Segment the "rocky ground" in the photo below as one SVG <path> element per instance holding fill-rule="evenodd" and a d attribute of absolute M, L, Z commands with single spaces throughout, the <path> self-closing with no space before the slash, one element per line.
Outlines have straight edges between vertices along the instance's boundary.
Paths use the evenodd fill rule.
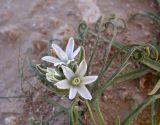
<path fill-rule="evenodd" d="M 93 23 L 102 15 L 109 17 L 114 14 L 126 20 L 128 20 L 130 16 L 138 12 L 149 11 L 155 11 L 155 6 L 153 1 L 149 0 L 96 0 L 68 0 L 62 1 L 56 0 L 50 1 L 52 0 L 0 0 L 0 59 L 1 57 L 0 66 L 0 97 L 7 96 L 17 96 L 27 94 L 32 95 L 33 99 L 26 99 L 22 98 L 6 100 L 7 99 L 0 99 L 0 125 L 29 125 L 29 119 L 35 119 L 39 117 L 45 117 L 45 115 L 55 109 L 40 101 L 39 98 L 44 92 L 62 103 L 66 103 L 67 100 L 57 96 L 45 90 L 39 83 L 31 67 L 31 64 L 35 64 L 40 62 L 40 58 L 48 48 L 49 40 L 57 38 L 66 41 L 71 36 L 76 36 L 77 27 L 80 21 L 84 20 L 89 24 Z M 134 81 L 133 83 L 110 87 L 102 100 L 102 105 L 104 108 L 105 117 L 109 124 L 110 125 L 114 123 L 114 119 L 118 116 L 123 118 L 130 112 L 133 107 L 126 99 L 133 100 L 135 104 L 140 104 L 146 97 L 144 92 L 139 88 L 139 81 Z M 135 43 L 140 41 L 145 42 L 150 42 L 154 27 L 153 22 L 144 18 L 137 18 L 137 19 L 129 23 L 127 28 L 128 30 L 122 35 L 117 37 L 118 41 L 128 44 Z M 63 120 L 55 120 L 54 125 L 67 124 L 68 117 L 63 117 Z M 62 45 L 64 43 L 57 43 Z M 137 125 L 141 123 L 140 121 Z"/>

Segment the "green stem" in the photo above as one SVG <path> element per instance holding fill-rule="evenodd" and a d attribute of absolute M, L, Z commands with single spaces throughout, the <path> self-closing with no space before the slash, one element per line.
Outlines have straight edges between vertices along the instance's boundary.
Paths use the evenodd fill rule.
<path fill-rule="evenodd" d="M 124 45 L 114 40 L 113 41 L 112 45 L 117 48 L 120 49 L 124 48 Z M 103 40 L 104 42 L 109 43 L 111 42 L 111 39 L 110 38 L 106 38 L 100 35 L 99 34 L 99 38 Z M 92 34 L 94 36 L 98 37 L 98 35 L 94 32 L 90 30 L 88 30 L 88 33 Z M 124 52 L 129 52 L 126 50 L 124 50 Z"/>
<path fill-rule="evenodd" d="M 90 57 L 88 65 L 87 72 L 86 74 L 88 75 L 91 64 L 92 66 L 92 61 L 95 54 L 98 43 L 99 40 L 97 40 L 93 48 L 92 53 Z"/>
<path fill-rule="evenodd" d="M 100 24 L 98 28 L 98 34 L 97 32 L 96 42 L 93 48 L 92 53 L 90 57 L 88 65 L 87 72 L 86 74 L 88 75 L 91 64 L 92 66 L 92 61 L 96 51 L 96 49 L 98 45 L 100 38 L 99 38 L 101 31 L 101 29 L 103 21 L 103 16 L 100 20 Z"/>
<path fill-rule="evenodd" d="M 131 121 L 133 121 L 133 120 L 143 109 L 149 105 L 154 101 L 160 98 L 160 94 L 156 95 L 155 95 L 150 98 L 149 99 L 145 101 L 141 104 L 133 111 L 126 117 L 128 118 L 124 118 L 126 119 L 120 124 L 123 125 L 130 125 Z"/>
<path fill-rule="evenodd" d="M 100 125 L 106 125 L 106 123 L 100 109 L 99 100 L 97 99 L 95 100 L 96 106 L 96 111 L 99 118 L 98 118 Z"/>
<path fill-rule="evenodd" d="M 160 63 L 154 61 L 154 60 L 147 58 L 142 59 L 144 60 L 139 60 L 140 62 L 144 64 L 157 71 L 160 72 Z M 124 45 L 114 40 L 112 45 L 117 48 L 120 49 L 124 48 Z M 99 38 L 103 40 L 105 42 L 110 43 L 111 41 L 111 39 L 109 38 L 104 37 L 100 35 L 99 34 Z M 92 35 L 97 37 L 98 35 L 94 32 L 90 30 L 88 30 L 88 33 L 92 34 Z M 122 50 L 126 53 L 127 53 L 130 51 L 126 48 Z"/>
<path fill-rule="evenodd" d="M 79 123 L 78 116 L 79 118 L 78 113 L 78 108 L 77 110 L 76 106 L 74 106 L 74 110 L 75 120 L 75 125 L 79 125 Z"/>
<path fill-rule="evenodd" d="M 156 100 L 153 100 L 152 104 L 151 102 L 151 125 L 157 125 L 156 118 Z"/>
<path fill-rule="evenodd" d="M 75 105 L 72 105 L 70 111 L 69 115 L 70 113 L 70 125 L 74 125 L 75 121 L 74 120 L 74 113 L 73 115 L 74 111 L 74 110 L 73 106 Z"/>
<path fill-rule="evenodd" d="M 85 101 L 86 103 L 86 105 L 88 109 L 92 122 L 93 120 L 94 125 L 97 125 L 93 115 L 93 113 L 89 104 L 87 100 Z"/>
<path fill-rule="evenodd" d="M 110 42 L 108 47 L 106 49 L 104 56 L 104 61 L 103 65 L 102 65 L 98 75 L 98 79 L 96 81 L 94 86 L 92 90 L 95 90 L 93 89 L 97 88 L 97 86 L 103 76 L 103 74 L 105 71 L 105 69 L 106 71 L 108 67 L 107 64 L 108 59 L 111 48 L 114 40 L 117 34 L 117 30 L 116 30 L 113 32 L 113 36 Z"/>
<path fill-rule="evenodd" d="M 114 79 L 120 74 L 123 69 L 127 67 L 128 63 L 127 63 L 131 56 L 137 49 L 139 47 L 136 47 L 132 49 L 132 51 L 131 49 L 129 53 L 127 53 L 127 54 L 123 60 L 122 61 L 121 65 L 120 66 L 110 78 L 98 89 L 95 91 L 95 97 L 100 97 L 101 95 L 106 89 L 108 87 L 112 84 Z"/>

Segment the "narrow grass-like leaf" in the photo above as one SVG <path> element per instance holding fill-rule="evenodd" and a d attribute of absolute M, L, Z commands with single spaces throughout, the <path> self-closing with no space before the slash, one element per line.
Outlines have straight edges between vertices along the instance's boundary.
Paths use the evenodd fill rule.
<path fill-rule="evenodd" d="M 100 17 L 99 22 L 100 22 L 98 26 L 97 32 L 96 41 L 93 47 L 92 51 L 88 64 L 87 73 L 86 74 L 88 75 L 90 68 L 91 64 L 92 66 L 92 61 L 94 57 L 96 50 L 98 46 L 98 44 L 100 40 L 100 38 L 99 37 L 102 29 L 103 21 L 104 18 L 102 17 Z"/>
<path fill-rule="evenodd" d="M 103 76 L 104 76 L 108 69 L 111 64 L 114 60 L 114 59 L 118 58 L 116 57 L 119 56 L 120 53 L 123 52 L 124 49 L 128 48 L 128 46 L 126 46 L 122 49 L 120 49 L 106 62 L 104 63 L 106 63 L 103 68 L 102 66 L 99 72 L 98 77 L 98 78 L 95 83 L 92 89 L 92 93 L 93 92 L 98 89 L 97 88 L 98 82 L 99 84 L 101 80 Z"/>
<path fill-rule="evenodd" d="M 67 112 L 69 111 L 69 108 L 67 108 L 55 101 L 54 100 L 47 97 L 42 97 L 42 100 L 46 102 L 51 105 L 58 107 L 59 109 L 64 111 Z"/>
<path fill-rule="evenodd" d="M 160 64 L 157 62 L 148 58 L 143 58 L 145 59 L 141 60 L 142 63 L 146 65 L 152 69 L 156 70 L 156 71 L 160 72 Z"/>
<path fill-rule="evenodd" d="M 85 102 L 89 112 L 90 117 L 94 125 L 97 125 L 94 117 L 93 114 L 92 110 L 88 101 L 86 100 Z"/>
<path fill-rule="evenodd" d="M 82 44 L 80 45 L 84 45 L 85 41 L 85 37 L 87 36 L 88 31 L 88 27 L 85 21 L 83 21 L 79 24 L 78 29 L 78 41 Z"/>
<path fill-rule="evenodd" d="M 116 118 L 116 122 L 115 125 L 121 125 L 121 124 L 119 116 Z"/>
<path fill-rule="evenodd" d="M 135 51 L 136 49 L 137 51 L 137 47 L 133 47 L 135 48 L 132 48 L 128 54 L 127 53 L 125 57 L 122 61 L 121 64 L 117 70 L 116 69 L 115 74 L 114 72 L 110 78 L 109 76 L 109 78 L 97 91 L 96 90 L 94 94 L 97 98 L 98 95 L 100 97 L 102 94 L 102 92 L 103 94 L 107 87 L 109 87 L 113 82 L 113 81 L 121 72 L 128 64 L 128 61 L 129 59 Z"/>
<path fill-rule="evenodd" d="M 152 69 L 156 70 L 156 71 L 160 72 L 160 63 L 156 62 L 155 61 L 148 58 L 144 58 L 143 60 L 140 60 L 140 62 L 148 66 Z M 120 49 L 124 48 L 125 46 L 121 43 L 118 42 L 114 40 L 112 45 L 117 48 Z M 110 43 L 110 40 L 112 39 L 104 37 L 100 35 L 99 38 L 103 40 L 105 42 Z M 97 36 L 97 34 L 90 30 L 89 29 L 89 33 L 93 35 L 93 36 Z M 130 51 L 126 48 L 122 50 L 125 52 L 127 53 Z"/>
<path fill-rule="evenodd" d="M 118 42 L 114 40 L 113 41 L 112 45 L 117 48 L 120 49 L 121 49 L 125 46 L 123 44 Z M 99 36 L 99 38 L 103 40 L 104 42 L 109 43 L 111 42 L 111 38 L 107 38 L 100 35 Z M 96 36 L 97 38 L 98 35 L 94 32 L 90 30 L 88 32 L 94 36 Z M 126 52 L 128 52 L 128 50 L 123 50 Z"/>
<path fill-rule="evenodd" d="M 151 104 L 154 100 L 156 100 L 160 98 L 160 95 L 155 95 L 153 96 L 147 100 L 145 101 L 141 104 L 127 116 L 127 118 L 120 124 L 123 125 L 130 125 L 130 124 L 138 114 L 142 112 L 144 108 Z"/>
<path fill-rule="evenodd" d="M 79 125 L 85 125 L 82 120 L 81 118 L 81 114 L 79 112 L 78 117 L 79 121 Z"/>
<path fill-rule="evenodd" d="M 160 8 L 160 0 L 156 0 L 157 3 Z"/>
<path fill-rule="evenodd" d="M 137 16 L 139 15 L 140 16 L 144 16 L 149 18 L 156 22 L 159 26 L 160 24 L 160 17 L 152 12 L 144 12 L 142 13 L 138 13 L 132 16 L 130 19 L 131 20 Z"/>
<path fill-rule="evenodd" d="M 113 81 L 114 83 L 118 83 L 122 82 L 136 79 L 141 77 L 150 72 L 150 70 L 146 68 L 142 68 L 140 69 L 136 69 L 123 74 L 118 75 Z"/>
<path fill-rule="evenodd" d="M 73 106 L 72 104 L 70 111 L 69 110 L 70 121 L 70 125 L 75 125 L 74 122 L 75 124 L 74 117 L 74 111 Z"/>
<path fill-rule="evenodd" d="M 160 79 L 159 79 L 152 91 L 147 94 L 149 95 L 154 95 L 160 88 Z"/>
<path fill-rule="evenodd" d="M 157 114 L 157 109 L 156 104 L 157 100 L 153 100 L 153 102 L 151 104 L 151 125 L 158 125 L 157 123 L 156 112 Z"/>
<path fill-rule="evenodd" d="M 96 113 L 98 117 L 99 123 L 101 125 L 107 125 L 105 121 L 102 113 L 100 107 L 99 103 L 99 99 L 97 99 L 95 100 L 96 106 L 95 105 L 96 109 Z"/>

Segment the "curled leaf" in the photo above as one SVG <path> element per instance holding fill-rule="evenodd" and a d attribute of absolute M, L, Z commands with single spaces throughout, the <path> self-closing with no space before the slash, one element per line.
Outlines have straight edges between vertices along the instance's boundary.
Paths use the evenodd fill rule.
<path fill-rule="evenodd" d="M 151 92 L 148 93 L 148 95 L 154 95 L 160 88 L 160 78 L 157 83 Z"/>
<path fill-rule="evenodd" d="M 41 73 L 43 75 L 45 75 L 47 71 L 47 70 L 43 65 L 39 64 L 38 65 L 37 63 L 36 68 L 40 74 Z"/>

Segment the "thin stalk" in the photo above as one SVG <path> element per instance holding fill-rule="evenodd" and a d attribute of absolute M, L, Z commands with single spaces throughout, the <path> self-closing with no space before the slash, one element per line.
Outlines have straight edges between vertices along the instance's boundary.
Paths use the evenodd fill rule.
<path fill-rule="evenodd" d="M 100 20 L 100 24 L 98 28 L 98 32 L 96 38 L 96 43 L 94 45 L 91 56 L 90 57 L 88 65 L 87 72 L 86 74 L 88 75 L 90 68 L 91 64 L 92 66 L 92 61 L 96 51 L 96 49 L 98 45 L 100 39 L 99 38 L 100 32 L 101 34 L 101 29 L 103 21 L 103 16 Z"/>
<path fill-rule="evenodd" d="M 123 44 L 118 42 L 114 40 L 113 39 L 113 44 L 112 45 L 117 48 L 120 49 L 124 48 L 124 45 Z M 111 39 L 109 38 L 104 37 L 100 35 L 99 34 L 99 38 L 103 40 L 104 42 L 109 43 L 111 42 Z M 88 34 L 89 33 L 96 37 L 98 36 L 96 33 L 90 30 L 88 30 Z M 124 50 L 124 52 L 129 52 L 126 50 Z"/>
<path fill-rule="evenodd" d="M 107 63 L 106 61 L 106 64 L 103 70 L 99 72 L 101 72 L 101 74 L 97 75 L 100 77 L 95 81 L 97 82 L 95 83 L 100 82 L 100 78 L 102 78 L 110 65 L 115 58 L 117 58 L 117 57 L 119 54 L 120 53 L 125 49 L 129 47 L 125 46 L 124 48 L 118 50 L 111 58 Z"/>
<path fill-rule="evenodd" d="M 144 60 L 139 60 L 140 62 L 144 64 L 157 71 L 160 72 L 160 68 L 158 67 L 160 67 L 160 63 L 156 62 L 151 59 L 147 58 L 142 59 Z M 112 45 L 117 48 L 120 49 L 124 48 L 124 45 L 114 40 Z M 105 42 L 110 43 L 110 38 L 102 37 L 104 36 L 99 35 L 99 38 L 103 40 Z M 88 33 L 93 34 L 91 35 L 96 36 L 98 35 L 94 32 L 90 30 L 88 30 Z M 124 51 L 123 52 L 127 53 L 130 51 L 126 48 L 122 50 Z"/>
<path fill-rule="evenodd" d="M 74 120 L 74 116 L 73 111 L 74 113 L 73 109 L 73 105 L 72 104 L 70 111 L 69 115 L 70 113 L 70 125 L 74 125 L 75 121 Z"/>
<path fill-rule="evenodd" d="M 102 114 L 101 110 L 100 109 L 99 100 L 97 99 L 95 100 L 96 106 L 96 112 L 99 118 L 98 118 L 100 125 L 106 125 L 106 123 Z"/>
<path fill-rule="evenodd" d="M 115 83 L 119 83 L 127 81 L 136 79 L 141 77 L 150 72 L 151 72 L 149 69 L 145 68 L 140 68 L 142 69 L 137 69 L 127 72 L 116 77 L 113 81 Z"/>
<path fill-rule="evenodd" d="M 106 55 L 105 58 L 105 62 L 104 65 L 107 61 L 109 56 L 109 54 L 111 50 L 112 45 L 117 34 L 117 29 L 116 27 L 113 33 L 113 36 L 111 40 L 107 49 Z"/>
<path fill-rule="evenodd" d="M 137 48 L 138 47 L 136 47 L 132 49 L 126 56 L 123 60 L 119 68 L 120 69 L 117 69 L 115 73 L 99 88 L 101 89 L 98 89 L 95 93 L 94 92 L 95 96 L 99 96 L 100 98 L 100 95 L 104 92 L 107 87 L 111 85 L 113 81 L 116 77 L 117 76 L 121 73 L 121 71 L 127 67 L 128 63 L 127 62 L 131 56 L 135 51 Z"/>
<path fill-rule="evenodd" d="M 93 48 L 92 53 L 89 60 L 88 64 L 87 73 L 86 74 L 88 75 L 91 64 L 92 66 L 92 61 L 95 54 L 96 50 L 99 40 L 97 40 Z"/>
<path fill-rule="evenodd" d="M 79 125 L 79 119 L 78 110 L 74 105 L 74 111 L 75 121 L 75 125 Z"/>
<path fill-rule="evenodd" d="M 77 105 L 79 100 L 79 96 L 76 96 L 76 98 L 72 103 L 70 110 L 70 125 L 79 125 L 79 117 L 78 110 L 76 106 Z"/>
<path fill-rule="evenodd" d="M 98 78 L 95 83 L 95 87 L 97 87 L 97 85 L 100 81 L 103 76 L 105 69 L 106 71 L 106 66 L 107 68 L 109 67 L 105 65 L 107 64 L 109 54 L 114 40 L 117 34 L 117 28 L 114 32 L 113 36 L 110 42 L 108 48 L 107 46 L 106 51 L 104 57 L 104 62 L 100 69 L 98 76 Z"/>
<path fill-rule="evenodd" d="M 151 102 L 151 125 L 157 125 L 156 116 L 156 100 L 153 100 L 152 104 Z"/>
<path fill-rule="evenodd" d="M 93 113 L 89 104 L 87 100 L 85 101 L 86 103 L 86 105 L 88 109 L 92 122 L 93 120 L 94 125 L 97 125 L 93 115 Z"/>
<path fill-rule="evenodd" d="M 149 105 L 154 101 L 160 98 L 160 94 L 156 95 L 155 95 L 150 98 L 149 99 L 145 101 L 141 104 L 133 111 L 126 117 L 128 118 L 124 118 L 126 119 L 120 124 L 123 125 L 130 125 L 131 121 L 133 121 L 133 120 L 143 109 Z"/>

